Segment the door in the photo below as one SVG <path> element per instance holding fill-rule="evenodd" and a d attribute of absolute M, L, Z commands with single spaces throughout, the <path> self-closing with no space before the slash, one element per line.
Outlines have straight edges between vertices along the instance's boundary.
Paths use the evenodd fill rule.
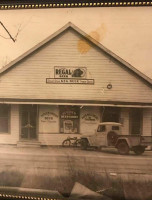
<path fill-rule="evenodd" d="M 142 113 L 142 109 L 138 108 L 132 108 L 130 111 L 130 134 L 133 135 L 141 135 L 142 133 L 142 122 L 143 118 L 142 120 L 143 116 Z"/>
<path fill-rule="evenodd" d="M 96 133 L 96 145 L 99 146 L 106 146 L 107 144 L 107 139 L 106 130 L 106 126 L 104 125 L 99 125 Z"/>
<path fill-rule="evenodd" d="M 31 140 L 37 139 L 36 127 L 37 117 L 37 106 L 35 105 L 22 105 L 21 108 L 21 130 L 20 139 Z"/>

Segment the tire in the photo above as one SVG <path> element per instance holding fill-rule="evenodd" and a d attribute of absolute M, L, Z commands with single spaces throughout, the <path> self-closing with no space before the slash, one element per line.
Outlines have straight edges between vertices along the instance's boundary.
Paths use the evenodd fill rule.
<path fill-rule="evenodd" d="M 70 147 L 71 145 L 71 141 L 66 139 L 66 140 L 63 141 L 62 144 L 63 147 Z"/>
<path fill-rule="evenodd" d="M 117 146 L 117 147 L 119 154 L 124 155 L 130 154 L 129 153 L 130 150 L 128 144 L 124 141 L 120 141 Z"/>
<path fill-rule="evenodd" d="M 81 145 L 81 139 L 77 139 L 75 142 L 74 146 L 76 147 L 80 147 Z"/>
<path fill-rule="evenodd" d="M 118 138 L 118 134 L 116 132 L 112 131 L 111 131 L 107 134 L 108 146 L 114 146 L 116 143 Z"/>
<path fill-rule="evenodd" d="M 87 139 L 81 139 L 81 148 L 82 150 L 86 150 L 88 148 L 89 144 Z"/>
<path fill-rule="evenodd" d="M 95 150 L 100 152 L 101 150 L 102 152 L 102 147 L 100 146 L 96 147 L 95 146 Z"/>
<path fill-rule="evenodd" d="M 137 146 L 133 148 L 133 152 L 134 151 L 136 155 L 140 155 L 144 153 L 145 149 L 145 147 L 141 146 Z"/>

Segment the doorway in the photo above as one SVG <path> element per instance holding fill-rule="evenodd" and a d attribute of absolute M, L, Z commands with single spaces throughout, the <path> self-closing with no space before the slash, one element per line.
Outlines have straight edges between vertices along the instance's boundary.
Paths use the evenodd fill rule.
<path fill-rule="evenodd" d="M 37 105 L 21 105 L 21 120 L 20 124 L 21 129 L 20 134 L 20 139 L 23 140 L 36 140 L 37 138 L 37 129 L 36 131 L 37 123 Z"/>
<path fill-rule="evenodd" d="M 131 108 L 130 113 L 130 121 L 129 119 L 130 123 L 130 134 L 133 135 L 141 135 L 142 133 L 142 124 L 143 118 L 142 109 L 138 108 Z"/>

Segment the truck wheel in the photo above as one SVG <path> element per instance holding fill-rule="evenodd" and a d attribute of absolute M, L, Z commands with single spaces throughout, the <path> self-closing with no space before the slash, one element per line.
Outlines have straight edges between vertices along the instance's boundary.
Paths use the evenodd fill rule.
<path fill-rule="evenodd" d="M 145 149 L 145 147 L 141 146 L 137 146 L 133 148 L 133 152 L 134 150 L 135 154 L 140 155 L 143 153 L 144 153 Z"/>
<path fill-rule="evenodd" d="M 107 134 L 108 146 L 114 146 L 115 145 L 118 138 L 118 134 L 115 132 L 113 131 L 111 131 Z"/>
<path fill-rule="evenodd" d="M 89 145 L 88 140 L 84 139 L 81 139 L 81 149 L 86 150 L 87 149 Z"/>
<path fill-rule="evenodd" d="M 102 147 L 100 146 L 98 146 L 93 148 L 95 149 L 93 150 L 100 151 L 102 150 Z"/>
<path fill-rule="evenodd" d="M 128 154 L 130 149 L 129 148 L 128 144 L 124 141 L 120 141 L 117 146 L 117 147 L 119 154 L 123 155 L 127 155 Z"/>

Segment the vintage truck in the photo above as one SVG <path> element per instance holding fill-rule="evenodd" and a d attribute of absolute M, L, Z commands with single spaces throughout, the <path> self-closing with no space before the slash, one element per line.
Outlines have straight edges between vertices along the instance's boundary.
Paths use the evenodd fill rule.
<path fill-rule="evenodd" d="M 136 152 L 134 153 L 138 155 L 144 153 L 146 147 L 152 145 L 152 138 L 151 136 L 133 135 L 123 135 L 121 130 L 122 124 L 113 122 L 105 122 L 103 123 L 99 123 L 99 124 L 96 131 L 95 129 L 95 134 L 82 136 L 80 140 L 81 146 L 82 149 L 93 148 L 101 149 L 103 147 L 117 148 L 119 153 L 119 154 L 124 155 L 129 154 L 130 151 Z"/>

